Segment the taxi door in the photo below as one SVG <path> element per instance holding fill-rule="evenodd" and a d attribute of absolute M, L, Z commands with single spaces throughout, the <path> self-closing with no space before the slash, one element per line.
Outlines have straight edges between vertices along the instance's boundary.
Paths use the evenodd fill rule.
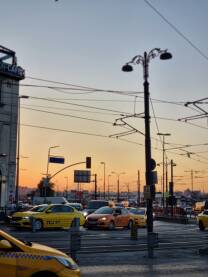
<path fill-rule="evenodd" d="M 127 209 L 123 208 L 121 210 L 122 219 L 121 217 L 122 222 L 122 226 L 124 227 L 128 226 L 130 218 L 131 218 L 130 214 Z"/>
<path fill-rule="evenodd" d="M 73 207 L 69 206 L 68 207 L 67 205 L 62 207 L 62 225 L 63 223 L 62 227 L 67 228 L 71 227 L 72 222 L 75 217 L 76 217 L 77 213 Z"/>
<path fill-rule="evenodd" d="M 47 228 L 58 228 L 62 227 L 63 222 L 62 213 L 62 205 L 54 205 L 45 212 L 44 219 L 44 227 Z"/>
<path fill-rule="evenodd" d="M 122 215 L 121 208 L 116 208 L 115 211 L 115 218 L 114 216 L 115 220 L 115 223 L 116 227 L 121 227 L 123 223 L 122 224 L 123 218 L 122 219 L 123 216 Z"/>
<path fill-rule="evenodd" d="M 12 248 L 10 249 L 6 249 L 4 246 L 5 242 L 10 242 L 1 237 L 0 235 L 0 276 L 5 277 L 16 277 L 16 253 Z"/>

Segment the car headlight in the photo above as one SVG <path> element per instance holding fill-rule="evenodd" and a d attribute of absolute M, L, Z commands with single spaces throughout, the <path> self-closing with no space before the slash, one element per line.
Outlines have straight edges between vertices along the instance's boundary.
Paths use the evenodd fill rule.
<path fill-rule="evenodd" d="M 99 219 L 105 221 L 108 219 L 106 217 L 102 217 L 102 218 Z"/>
<path fill-rule="evenodd" d="M 85 217 L 89 214 L 88 213 L 87 211 L 84 211 L 83 214 Z"/>
<path fill-rule="evenodd" d="M 66 267 L 72 270 L 76 270 L 78 269 L 78 265 L 69 257 L 67 258 L 60 256 L 55 256 L 55 259 L 60 263 Z"/>
<path fill-rule="evenodd" d="M 22 217 L 22 219 L 29 220 L 31 218 L 28 216 L 24 216 L 26 217 Z"/>

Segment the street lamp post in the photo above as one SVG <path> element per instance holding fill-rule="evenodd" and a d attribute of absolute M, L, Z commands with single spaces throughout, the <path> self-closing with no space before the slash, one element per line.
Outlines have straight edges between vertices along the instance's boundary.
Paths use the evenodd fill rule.
<path fill-rule="evenodd" d="M 163 179 L 162 186 L 162 205 L 164 209 L 165 204 L 164 206 L 165 202 L 165 198 L 164 195 L 165 191 L 164 186 L 165 188 L 165 136 L 169 136 L 172 134 L 168 133 L 160 133 L 156 134 L 163 137 L 162 143 L 163 151 L 163 172 L 162 179 L 163 177 L 162 181 Z M 166 192 L 167 190 L 167 160 L 166 162 Z"/>
<path fill-rule="evenodd" d="M 51 149 L 56 148 L 61 146 L 55 145 L 57 146 L 52 146 L 48 148 L 48 153 L 47 164 L 46 177 L 46 181 L 44 191 L 44 195 L 46 198 L 46 192 L 49 180 L 49 165 L 50 161 L 49 163 L 50 155 L 50 153 Z"/>
<path fill-rule="evenodd" d="M 108 174 L 108 201 L 110 198 L 110 181 L 109 180 L 111 176 L 112 175 Z"/>
<path fill-rule="evenodd" d="M 133 71 L 133 67 L 129 64 L 137 65 L 135 64 L 141 64 L 143 68 L 144 86 L 144 108 L 145 130 L 145 156 L 146 182 L 146 186 L 150 188 L 151 186 L 151 149 L 150 128 L 150 124 L 149 101 L 149 84 L 148 80 L 149 74 L 149 64 L 150 60 L 158 56 L 160 56 L 160 60 L 164 60 L 172 58 L 172 55 L 166 50 L 162 50 L 159 48 L 153 48 L 149 53 L 145 52 L 143 56 L 139 55 L 136 56 L 132 58 L 133 59 L 121 68 L 125 72 L 129 72 Z M 147 229 L 148 235 L 153 232 L 153 218 L 152 203 L 152 199 L 153 198 L 149 197 L 151 199 L 147 199 Z M 150 246 L 150 241 L 148 237 L 148 254 L 149 258 L 153 258 L 153 250 Z"/>
<path fill-rule="evenodd" d="M 17 118 L 17 148 L 16 165 L 16 180 L 15 195 L 15 199 L 16 209 L 18 209 L 19 199 L 19 169 L 20 151 L 20 99 L 27 99 L 30 97 L 25 95 L 20 95 L 19 97 L 18 95 L 17 102 L 18 100 L 17 105 L 18 107 L 16 108 L 18 109 L 17 112 L 18 113 Z"/>
<path fill-rule="evenodd" d="M 68 176 L 65 176 L 66 182 L 66 198 L 68 201 Z"/>
<path fill-rule="evenodd" d="M 120 200 L 120 178 L 119 180 L 120 175 L 125 174 L 125 172 L 117 173 L 113 171 L 110 173 L 118 175 L 117 176 L 117 200 L 118 204 Z"/>
<path fill-rule="evenodd" d="M 101 162 L 102 165 L 103 163 L 104 173 L 103 182 L 104 194 L 103 195 L 105 200 L 105 175 L 106 163 L 105 162 Z"/>

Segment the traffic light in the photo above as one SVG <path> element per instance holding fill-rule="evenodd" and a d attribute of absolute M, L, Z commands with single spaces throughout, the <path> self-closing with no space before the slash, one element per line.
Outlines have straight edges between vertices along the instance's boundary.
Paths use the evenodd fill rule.
<path fill-rule="evenodd" d="M 91 169 L 91 157 L 86 157 L 86 167 L 87 169 Z"/>

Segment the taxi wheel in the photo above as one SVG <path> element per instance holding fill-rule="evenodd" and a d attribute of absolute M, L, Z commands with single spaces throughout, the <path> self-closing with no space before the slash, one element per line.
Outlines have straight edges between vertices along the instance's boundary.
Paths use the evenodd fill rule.
<path fill-rule="evenodd" d="M 133 225 L 133 221 L 131 220 L 130 220 L 127 227 L 129 228 L 127 229 L 131 229 Z"/>
<path fill-rule="evenodd" d="M 199 221 L 199 229 L 202 231 L 204 231 L 205 228 L 202 221 Z"/>
<path fill-rule="evenodd" d="M 38 231 L 42 229 L 43 229 L 43 222 L 40 220 L 36 220 L 35 223 L 35 229 Z"/>
<path fill-rule="evenodd" d="M 109 231 L 110 230 L 114 230 L 115 228 L 115 223 L 112 221 L 111 220 L 108 226 Z"/>

